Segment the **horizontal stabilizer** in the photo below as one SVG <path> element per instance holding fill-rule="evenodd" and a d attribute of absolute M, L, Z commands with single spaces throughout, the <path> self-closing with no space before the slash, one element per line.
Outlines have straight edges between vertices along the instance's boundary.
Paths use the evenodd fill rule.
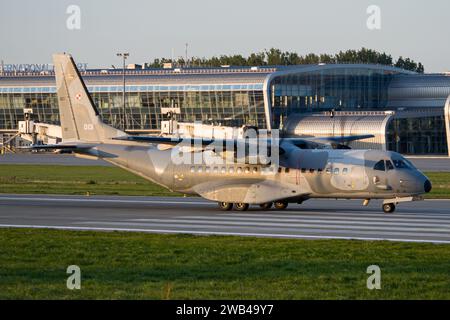
<path fill-rule="evenodd" d="M 212 144 L 220 144 L 224 145 L 227 144 L 234 145 L 240 142 L 240 139 L 215 139 L 201 138 L 179 137 L 173 137 L 151 136 L 134 136 L 130 135 L 126 136 L 112 138 L 113 140 L 132 141 L 139 142 L 160 144 L 175 145 L 181 144 L 185 145 L 189 145 L 206 146 Z M 242 143 L 245 143 L 245 139 L 241 139 Z"/>
<path fill-rule="evenodd" d="M 96 145 L 88 144 L 38 144 L 34 144 L 34 145 L 19 147 L 15 149 L 30 150 L 74 150 L 72 151 L 79 150 L 86 150 L 94 147 Z"/>
<path fill-rule="evenodd" d="M 307 138 L 307 140 L 320 143 L 335 143 L 342 144 L 354 141 L 366 139 L 370 138 L 374 138 L 375 136 L 371 134 L 367 134 L 365 135 L 359 135 L 339 136 L 319 137 Z"/>

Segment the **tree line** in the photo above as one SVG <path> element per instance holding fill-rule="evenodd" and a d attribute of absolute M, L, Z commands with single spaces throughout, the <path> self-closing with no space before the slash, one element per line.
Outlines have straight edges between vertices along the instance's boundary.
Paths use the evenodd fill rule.
<path fill-rule="evenodd" d="M 265 50 L 245 56 L 239 54 L 214 56 L 209 58 L 201 57 L 192 57 L 187 61 L 182 57 L 173 60 L 168 58 L 157 58 L 147 64 L 148 67 L 155 68 L 161 68 L 166 63 L 171 63 L 176 67 L 190 66 L 193 67 L 217 67 L 226 65 L 235 66 L 261 66 L 284 65 L 299 65 L 324 63 L 328 64 L 357 63 L 365 63 L 378 64 L 398 67 L 407 70 L 423 73 L 424 67 L 421 62 L 416 62 L 409 58 L 405 58 L 401 56 L 396 60 L 393 59 L 392 55 L 365 48 L 358 50 L 351 50 L 341 51 L 335 54 L 319 54 L 311 53 L 304 55 L 300 55 L 295 52 L 283 51 L 276 48 L 272 48 L 268 50 Z"/>

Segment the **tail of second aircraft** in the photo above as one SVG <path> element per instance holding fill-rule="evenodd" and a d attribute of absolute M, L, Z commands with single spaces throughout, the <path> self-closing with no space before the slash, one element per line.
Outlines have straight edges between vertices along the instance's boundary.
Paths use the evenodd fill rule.
<path fill-rule="evenodd" d="M 55 72 L 57 93 L 63 142 L 103 142 L 104 140 L 126 135 L 125 133 L 103 123 L 88 91 L 80 75 L 72 57 L 68 54 L 55 54 L 53 57 Z"/>

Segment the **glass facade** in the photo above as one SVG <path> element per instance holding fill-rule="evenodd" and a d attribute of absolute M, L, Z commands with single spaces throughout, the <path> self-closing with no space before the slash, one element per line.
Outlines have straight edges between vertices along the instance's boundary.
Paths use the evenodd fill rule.
<path fill-rule="evenodd" d="M 56 95 L 56 93 L 42 92 L 37 92 L 37 88 L 7 88 L 9 89 L 2 88 L 0 92 L 0 129 L 5 130 L 13 130 L 17 129 L 18 121 L 24 120 L 23 109 L 26 108 L 32 108 L 34 113 L 36 114 L 36 120 L 47 123 L 54 124 L 59 123 L 59 113 Z M 17 93 L 18 89 L 23 89 L 24 93 Z"/>
<path fill-rule="evenodd" d="M 273 121 L 273 126 L 278 127 L 281 121 L 294 112 L 316 112 L 334 109 L 346 111 L 349 110 L 384 110 L 387 104 L 389 83 L 392 79 L 393 73 L 380 70 L 373 70 L 366 68 L 353 68 L 349 69 L 337 68 L 335 69 L 322 70 L 283 75 L 276 77 L 271 82 L 271 98 Z"/>
<path fill-rule="evenodd" d="M 404 154 L 448 154 L 444 116 L 424 116 L 426 117 L 410 118 L 395 118 L 388 123 L 386 135 L 387 149 L 395 151 Z"/>
<path fill-rule="evenodd" d="M 176 116 L 179 121 L 186 122 L 200 121 L 204 123 L 231 126 L 241 126 L 245 124 L 266 128 L 266 124 L 263 93 L 263 85 L 259 83 L 253 84 L 232 84 L 190 85 L 132 85 L 126 87 L 126 96 L 127 128 L 131 130 L 159 130 L 162 117 L 161 108 L 179 107 L 182 113 Z M 23 120 L 23 108 L 32 108 L 36 120 L 47 123 L 59 124 L 59 116 L 55 87 L 22 87 L 0 88 L 0 124 L 3 129 L 17 129 L 17 121 Z M 117 127 L 122 123 L 123 111 L 122 93 L 123 87 L 115 85 L 113 86 L 88 86 L 89 91 L 105 122 Z"/>

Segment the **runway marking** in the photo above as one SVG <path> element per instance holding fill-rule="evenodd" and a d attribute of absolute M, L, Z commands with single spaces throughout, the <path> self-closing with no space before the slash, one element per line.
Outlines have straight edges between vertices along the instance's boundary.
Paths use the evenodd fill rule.
<path fill-rule="evenodd" d="M 310 231 L 315 230 L 316 233 L 318 230 L 327 232 L 347 230 L 354 232 L 362 232 L 361 230 L 372 232 L 382 233 L 385 231 L 395 231 L 399 233 L 405 234 L 409 231 L 409 235 L 418 235 L 411 232 L 419 232 L 433 236 L 450 236 L 450 229 L 448 228 L 442 229 L 434 228 L 401 228 L 362 226 L 339 226 L 323 224 L 293 224 L 261 223 L 253 222 L 249 223 L 243 222 L 227 222 L 218 224 L 211 221 L 196 222 L 196 224 L 191 223 L 195 221 L 191 221 L 160 219 L 154 219 L 155 223 L 144 223 L 122 222 L 94 221 L 82 222 L 79 224 L 123 225 L 132 226 L 151 226 L 174 227 L 180 228 L 184 227 L 191 228 L 245 228 L 259 227 L 272 228 L 277 227 L 280 229 L 288 229 L 294 231 L 306 230 Z"/>
<path fill-rule="evenodd" d="M 347 226 L 353 224 L 357 225 L 380 226 L 384 225 L 393 226 L 412 226 L 410 227 L 419 226 L 431 226 L 442 227 L 449 226 L 446 229 L 450 228 L 450 221 L 446 225 L 437 223 L 433 224 L 427 223 L 429 224 L 422 223 L 408 224 L 385 221 L 374 221 L 364 222 L 355 220 L 340 221 L 336 221 L 325 219 L 304 220 L 300 219 L 290 219 L 286 221 L 286 219 L 258 219 L 236 218 L 231 218 L 205 217 L 201 218 L 191 217 L 177 217 L 164 219 L 159 218 L 139 219 L 135 219 L 121 220 L 125 221 L 160 222 L 188 222 L 193 223 L 197 222 L 202 223 L 206 222 L 213 223 L 231 223 L 235 224 L 246 223 L 250 224 L 259 222 L 270 225 L 289 225 L 293 226 L 298 225 L 295 223 L 303 223 L 309 225 L 319 224 L 324 226 L 329 225 L 337 226 L 342 225 Z"/>
<path fill-rule="evenodd" d="M 387 219 L 377 218 L 355 218 L 341 217 L 340 215 L 325 217 L 318 214 L 314 216 L 293 216 L 290 218 L 265 217 L 264 215 L 256 216 L 215 216 L 182 216 L 171 218 L 174 219 L 185 219 L 200 220 L 207 219 L 221 221 L 226 221 L 230 220 L 237 221 L 256 221 L 279 222 L 306 222 L 310 223 L 315 222 L 319 223 L 322 222 L 340 224 L 348 224 L 349 222 L 359 224 L 375 224 L 404 225 L 402 224 L 411 225 L 417 225 L 421 226 L 430 225 L 428 226 L 436 225 L 441 223 L 450 225 L 450 217 L 447 219 L 417 219 L 413 218 L 407 219 L 401 219 L 391 218 Z M 126 219 L 133 221 L 143 221 L 141 222 L 151 221 L 156 218 L 137 218 L 135 219 Z"/>
<path fill-rule="evenodd" d="M 450 240 L 439 240 L 411 239 L 364 237 L 340 236 L 325 236 L 305 235 L 266 233 L 247 233 L 233 232 L 211 231 L 174 230 L 156 229 L 117 228 L 93 227 L 80 227 L 58 226 L 30 225 L 4 224 L 0 224 L 0 227 L 11 228 L 34 228 L 55 229 L 81 231 L 113 231 L 136 232 L 158 233 L 175 234 L 213 235 L 236 236 L 272 237 L 281 238 L 306 239 L 318 239 L 353 240 L 376 241 L 392 241 L 401 242 L 424 243 L 450 244 Z"/>
<path fill-rule="evenodd" d="M 284 218 L 288 218 L 300 216 L 310 217 L 321 216 L 326 218 L 331 217 L 350 218 L 352 219 L 356 217 L 363 218 L 384 219 L 388 220 L 395 219 L 423 219 L 427 220 L 432 219 L 441 219 L 446 220 L 450 219 L 450 211 L 440 214 L 416 213 L 399 213 L 386 214 L 382 212 L 375 211 L 360 211 L 350 210 L 347 208 L 337 208 L 335 212 L 311 211 L 303 210 L 305 211 L 274 212 L 270 211 L 252 212 L 250 211 L 246 213 L 218 213 L 217 216 L 250 217 L 261 217 Z"/>

